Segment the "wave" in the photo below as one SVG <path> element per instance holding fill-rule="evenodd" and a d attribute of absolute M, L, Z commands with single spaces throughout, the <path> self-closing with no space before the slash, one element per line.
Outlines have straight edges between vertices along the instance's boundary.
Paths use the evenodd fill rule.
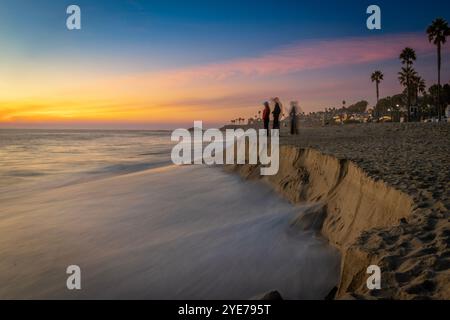
<path fill-rule="evenodd" d="M 172 165 L 172 161 L 164 161 L 153 162 L 133 163 L 120 163 L 103 167 L 98 169 L 93 170 L 86 172 L 89 174 L 102 174 L 106 173 L 117 174 L 126 174 L 135 172 L 144 171 L 150 169 L 161 167 Z"/>
<path fill-rule="evenodd" d="M 326 243 L 307 232 L 293 232 L 291 221 L 297 218 L 304 208 L 293 206 L 273 193 L 270 188 L 260 183 L 244 182 L 238 177 L 218 169 L 201 166 L 171 166 L 166 169 L 155 169 L 137 174 L 121 176 L 27 195 L 26 203 L 21 199 L 3 201 L 0 229 L 2 235 L 0 272 L 5 280 L 0 289 L 0 298 L 10 298 L 169 299 L 248 299 L 276 289 L 286 298 L 321 299 L 338 282 L 339 256 Z M 66 274 L 62 271 L 70 264 L 77 264 L 82 268 L 83 290 L 73 293 L 65 289 Z M 28 275 L 18 283 L 15 279 L 24 274 Z"/>

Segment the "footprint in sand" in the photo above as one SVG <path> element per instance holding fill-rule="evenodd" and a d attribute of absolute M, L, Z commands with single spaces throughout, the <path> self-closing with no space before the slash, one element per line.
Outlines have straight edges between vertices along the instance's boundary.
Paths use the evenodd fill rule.
<path fill-rule="evenodd" d="M 417 294 L 425 292 L 431 292 L 435 290 L 436 289 L 436 285 L 434 281 L 428 280 L 426 280 L 422 282 L 417 284 L 412 285 L 407 289 L 406 290 L 407 293 L 412 294 Z"/>
<path fill-rule="evenodd" d="M 440 259 L 438 259 L 435 264 L 434 267 L 436 271 L 444 271 L 450 269 L 450 259 L 444 259 L 446 260 Z"/>
<path fill-rule="evenodd" d="M 418 236 L 418 240 L 419 238 L 422 242 L 427 243 L 428 243 L 432 241 L 436 238 L 436 234 L 432 232 L 428 232 L 430 233 L 425 233 L 424 235 Z"/>

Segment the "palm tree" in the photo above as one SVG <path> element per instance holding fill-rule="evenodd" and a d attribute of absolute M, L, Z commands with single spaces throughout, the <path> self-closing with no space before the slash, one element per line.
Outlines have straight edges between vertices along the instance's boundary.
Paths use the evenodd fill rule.
<path fill-rule="evenodd" d="M 438 99 L 437 104 L 439 120 L 441 120 L 441 116 L 442 112 L 441 107 L 440 86 L 441 80 L 440 82 L 441 60 L 441 49 L 442 45 L 446 43 L 446 37 L 450 35 L 450 29 L 446 20 L 437 17 L 427 29 L 426 31 L 428 35 L 429 42 L 431 42 L 437 46 L 438 68 Z"/>
<path fill-rule="evenodd" d="M 405 86 L 406 89 L 408 85 L 409 82 L 410 86 L 413 82 L 413 80 L 415 77 L 419 77 L 417 75 L 417 73 L 413 68 L 409 67 L 402 67 L 401 71 L 398 73 L 399 77 L 398 78 L 400 82 L 401 85 Z"/>
<path fill-rule="evenodd" d="M 414 89 L 416 101 L 416 105 L 418 103 L 418 99 L 419 93 L 420 93 L 424 94 L 426 91 L 426 85 L 425 81 L 421 76 L 417 75 L 411 79 L 411 84 L 413 89 Z"/>
<path fill-rule="evenodd" d="M 410 119 L 411 99 L 410 82 L 411 78 L 409 78 L 411 69 L 413 72 L 412 65 L 416 59 L 416 54 L 413 48 L 406 47 L 401 53 L 399 57 L 402 63 L 402 64 L 406 65 L 406 70 L 410 71 L 409 72 L 405 72 L 406 80 L 405 84 L 407 89 L 407 109 L 408 107 L 407 114 L 407 120 L 409 123 Z M 404 72 L 403 67 L 401 72 L 399 74 L 403 72 Z"/>
<path fill-rule="evenodd" d="M 404 63 L 407 67 L 412 65 L 416 59 L 416 54 L 414 49 L 407 47 L 401 52 L 401 53 L 399 57 L 402 62 L 403 65 Z"/>
<path fill-rule="evenodd" d="M 379 84 L 383 79 L 384 76 L 382 72 L 378 70 L 374 72 L 373 72 L 371 76 L 371 81 L 376 83 L 376 89 L 377 103 L 378 105 L 379 97 Z"/>
<path fill-rule="evenodd" d="M 409 66 L 410 67 L 402 67 L 401 72 L 397 73 L 399 74 L 399 78 L 400 84 L 404 86 L 407 89 L 405 89 L 407 97 L 407 108 L 408 106 L 407 115 L 408 121 L 410 121 L 411 116 L 410 112 L 411 102 L 411 92 L 410 88 L 411 88 L 412 79 L 416 78 L 417 77 L 417 73 L 413 68 Z"/>
<path fill-rule="evenodd" d="M 418 86 L 417 88 L 419 93 L 425 94 L 426 92 L 426 84 L 425 80 L 421 77 L 419 76 L 418 82 Z"/>
<path fill-rule="evenodd" d="M 426 85 L 425 81 L 421 76 L 417 75 L 411 78 L 411 86 L 415 96 L 415 105 L 420 109 L 421 113 L 423 111 L 422 109 L 424 108 L 419 107 L 419 93 L 422 93 L 423 96 L 426 92 Z"/>
<path fill-rule="evenodd" d="M 426 84 L 424 79 L 420 77 L 419 77 L 417 85 L 417 105 L 419 105 L 418 98 L 418 94 L 421 93 L 422 95 L 422 106 L 425 100 L 426 90 Z M 423 115 L 423 111 L 421 106 L 420 109 L 421 116 Z"/>

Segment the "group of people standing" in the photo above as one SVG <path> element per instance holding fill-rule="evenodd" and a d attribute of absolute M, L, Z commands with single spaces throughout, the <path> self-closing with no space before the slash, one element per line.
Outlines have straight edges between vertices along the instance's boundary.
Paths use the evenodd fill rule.
<path fill-rule="evenodd" d="M 280 129 L 280 118 L 283 114 L 282 105 L 280 100 L 278 97 L 271 99 L 274 106 L 272 113 L 273 117 L 273 124 L 272 129 Z M 298 134 L 297 119 L 297 102 L 292 100 L 291 105 L 291 109 L 289 113 L 291 126 L 290 130 L 291 134 Z M 264 127 L 267 131 L 268 136 L 269 135 L 270 113 L 271 113 L 270 104 L 267 100 L 263 105 L 264 105 L 263 115 L 262 116 Z"/>

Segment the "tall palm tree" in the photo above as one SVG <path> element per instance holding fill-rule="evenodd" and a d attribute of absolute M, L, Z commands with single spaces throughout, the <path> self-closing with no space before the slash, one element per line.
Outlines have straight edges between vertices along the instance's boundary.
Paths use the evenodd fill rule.
<path fill-rule="evenodd" d="M 442 45 L 446 43 L 446 37 L 450 35 L 450 29 L 446 20 L 437 17 L 427 29 L 426 31 L 428 35 L 429 42 L 431 42 L 437 46 L 438 68 L 438 99 L 437 104 L 439 120 L 441 120 L 442 111 L 441 106 L 440 87 L 441 79 L 440 75 L 441 67 L 441 49 Z"/>
<path fill-rule="evenodd" d="M 402 62 L 403 65 L 404 63 L 407 67 L 412 65 L 416 59 L 417 58 L 416 55 L 415 50 L 409 47 L 405 47 L 407 48 L 403 49 L 399 57 Z"/>
<path fill-rule="evenodd" d="M 408 107 L 407 114 L 407 118 L 408 123 L 410 120 L 411 98 L 410 82 L 411 80 L 410 76 L 413 64 L 416 59 L 416 54 L 414 49 L 407 47 L 401 52 L 401 53 L 399 57 L 402 63 L 402 64 L 406 65 L 406 69 L 402 68 L 402 72 L 398 73 L 404 73 L 406 77 L 406 83 L 405 83 L 407 91 L 407 109 Z M 404 72 L 405 70 L 407 70 L 410 72 Z"/>
<path fill-rule="evenodd" d="M 411 115 L 411 87 L 412 81 L 416 76 L 417 78 L 417 73 L 412 67 L 408 66 L 409 67 L 402 67 L 401 71 L 397 74 L 399 74 L 399 78 L 400 84 L 404 86 L 407 89 L 405 89 L 407 97 L 407 109 L 408 107 L 407 114 L 407 120 L 410 121 Z"/>
<path fill-rule="evenodd" d="M 381 81 L 382 81 L 384 76 L 382 72 L 378 70 L 374 72 L 373 72 L 371 76 L 371 81 L 376 83 L 376 89 L 377 103 L 378 105 L 379 97 L 379 85 Z"/>

